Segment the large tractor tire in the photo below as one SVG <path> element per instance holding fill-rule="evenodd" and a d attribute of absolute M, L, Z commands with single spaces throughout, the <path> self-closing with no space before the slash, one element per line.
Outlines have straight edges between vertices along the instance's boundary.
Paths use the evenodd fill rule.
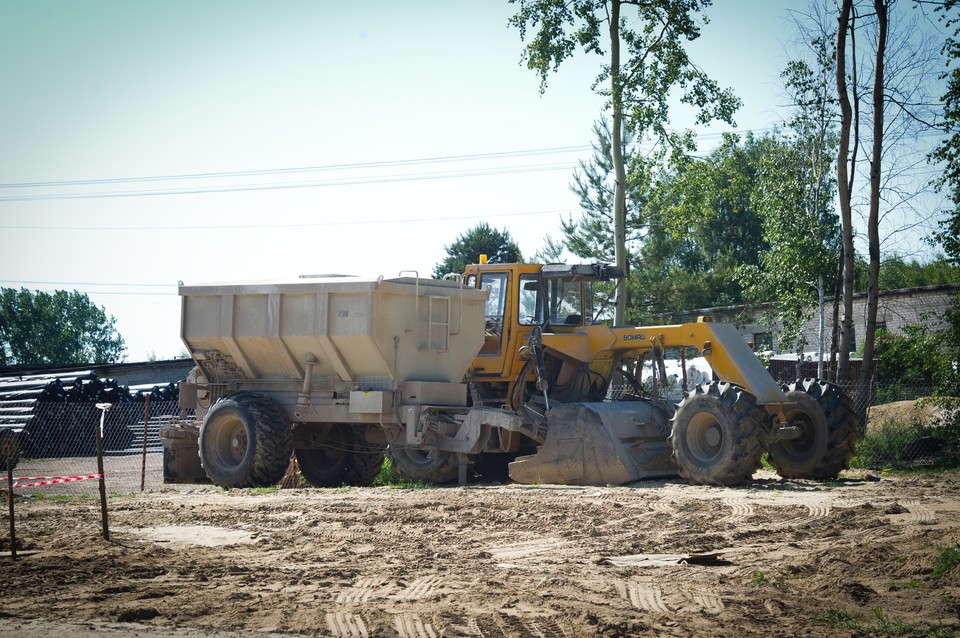
<path fill-rule="evenodd" d="M 743 388 L 724 382 L 713 382 L 698 386 L 687 394 L 679 405 L 671 422 L 671 434 L 672 458 L 680 469 L 680 476 L 694 484 L 733 485 L 748 481 L 761 464 L 762 449 L 761 438 L 766 412 L 756 404 L 755 397 Z"/>
<path fill-rule="evenodd" d="M 291 425 L 284 412 L 274 401 L 260 394 L 245 392 L 239 392 L 224 396 L 206 414 L 199 434 L 199 453 L 202 467 L 213 483 L 221 487 L 234 488 L 274 485 L 282 478 L 288 465 L 292 450 L 292 436 Z"/>
<path fill-rule="evenodd" d="M 401 479 L 439 484 L 455 482 L 459 476 L 460 454 L 434 450 L 425 450 L 409 446 L 391 446 L 387 450 L 386 455 L 390 460 L 392 469 Z"/>
<path fill-rule="evenodd" d="M 786 410 L 787 423 L 800 429 L 801 437 L 773 442 L 769 445 L 769 460 L 781 477 L 818 480 L 834 478 L 847 467 L 856 450 L 856 443 L 860 436 L 857 426 L 857 417 L 852 402 L 839 386 L 819 379 L 807 378 L 782 386 L 783 390 L 793 405 Z"/>
<path fill-rule="evenodd" d="M 296 448 L 295 453 L 302 476 L 314 487 L 337 487 L 342 485 L 369 486 L 373 484 L 383 464 L 384 456 L 382 451 L 368 451 L 369 445 L 364 442 L 363 428 L 344 424 L 332 424 L 320 447 Z"/>

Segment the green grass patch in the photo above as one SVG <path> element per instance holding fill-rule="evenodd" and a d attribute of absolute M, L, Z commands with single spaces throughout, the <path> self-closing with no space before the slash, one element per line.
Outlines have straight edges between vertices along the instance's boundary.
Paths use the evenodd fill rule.
<path fill-rule="evenodd" d="M 395 488 L 400 489 L 427 489 L 436 486 L 431 483 L 423 481 L 413 481 L 400 477 L 393 469 L 389 458 L 386 458 L 381 469 L 373 483 L 374 486 Z"/>
<path fill-rule="evenodd" d="M 938 625 L 913 625 L 891 618 L 879 607 L 872 609 L 872 619 L 865 620 L 859 616 L 831 606 L 827 611 L 817 615 L 814 619 L 815 623 L 822 625 L 871 635 L 888 636 L 919 636 L 937 638 L 944 638 L 956 636 L 957 627 Z"/>
<path fill-rule="evenodd" d="M 851 467 L 905 471 L 913 470 L 928 471 L 937 471 L 960 469 L 960 431 L 955 427 L 934 422 L 926 425 L 918 422 L 904 423 L 891 419 L 868 431 L 857 445 L 856 454 L 851 461 Z"/>
<path fill-rule="evenodd" d="M 250 488 L 253 493 L 258 495 L 269 494 L 273 494 L 279 491 L 279 487 L 275 485 L 271 486 L 257 487 Z"/>
<path fill-rule="evenodd" d="M 914 581 L 909 581 L 897 583 L 891 583 L 889 586 L 889 591 L 900 591 L 918 589 L 924 589 L 928 586 L 920 581 L 912 580 Z"/>
<path fill-rule="evenodd" d="M 857 617 L 842 610 L 832 607 L 830 607 L 827 611 L 817 615 L 814 619 L 816 623 L 832 627 L 857 631 L 864 631 L 865 628 L 863 622 Z"/>
<path fill-rule="evenodd" d="M 960 545 L 952 546 L 938 546 L 938 555 L 935 561 L 934 568 L 931 574 L 934 578 L 939 578 L 956 568 L 960 561 Z"/>

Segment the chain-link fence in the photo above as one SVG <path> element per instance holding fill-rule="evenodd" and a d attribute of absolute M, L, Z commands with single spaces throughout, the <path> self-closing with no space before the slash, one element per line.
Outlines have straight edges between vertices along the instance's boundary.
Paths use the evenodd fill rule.
<path fill-rule="evenodd" d="M 96 403 L 35 402 L 30 405 L 29 417 L 17 427 L 9 426 L 4 430 L 15 435 L 19 457 L 14 459 L 14 475 L 20 485 L 53 481 L 76 477 L 82 478 L 97 473 L 96 431 L 100 426 L 101 412 Z M 104 475 L 108 492 L 127 493 L 143 490 L 157 490 L 163 483 L 162 469 L 163 449 L 158 435 L 161 426 L 179 415 L 177 400 L 146 401 L 114 403 L 105 414 L 103 438 Z M 73 480 L 34 487 L 17 487 L 17 493 L 70 494 L 96 494 L 98 487 L 96 480 Z M 8 467 L 6 459 L 0 465 Z"/>
<path fill-rule="evenodd" d="M 930 397 L 936 394 L 935 389 L 929 386 L 883 385 L 850 382 L 840 385 L 854 405 L 860 437 L 852 466 L 874 470 L 960 467 L 960 411 Z M 671 374 L 668 366 L 664 387 L 657 387 L 652 376 L 645 376 L 642 383 L 632 382 L 627 374 L 617 378 L 608 391 L 607 400 L 616 401 L 631 396 L 650 398 L 657 397 L 675 405 L 683 397 L 683 382 L 679 375 Z M 688 379 L 687 388 L 710 379 L 695 375 Z M 794 379 L 788 375 L 795 371 L 795 365 L 779 376 L 783 379 Z"/>
<path fill-rule="evenodd" d="M 960 417 L 929 399 L 931 387 L 864 387 L 849 383 L 844 389 L 856 405 L 862 436 L 852 466 L 877 470 L 891 467 L 901 469 L 956 465 L 960 454 Z M 32 417 L 15 435 L 19 452 L 14 467 L 15 478 L 31 479 L 20 483 L 40 482 L 55 477 L 84 477 L 97 473 L 95 431 L 100 425 L 100 412 L 95 403 L 38 403 L 32 406 Z M 159 436 L 160 427 L 179 415 L 178 401 L 172 400 L 148 401 L 113 404 L 104 419 L 104 471 L 108 492 L 117 493 L 157 490 L 163 485 L 163 449 Z M 97 480 L 80 480 L 32 488 L 16 488 L 19 493 L 68 494 L 96 494 Z M 619 385 L 611 389 L 610 398 L 615 400 L 636 390 Z M 675 388 L 667 390 L 668 399 L 679 401 L 682 390 Z"/>

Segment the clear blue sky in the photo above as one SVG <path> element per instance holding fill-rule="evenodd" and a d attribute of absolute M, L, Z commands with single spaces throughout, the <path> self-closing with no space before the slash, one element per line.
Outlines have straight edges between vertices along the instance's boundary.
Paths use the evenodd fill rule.
<path fill-rule="evenodd" d="M 507 22 L 515 7 L 504 2 L 459 0 L 336 2 L 329 0 L 260 2 L 236 0 L 130 2 L 121 0 L 23 2 L 0 0 L 0 233 L 0 286 L 79 289 L 116 317 L 132 361 L 180 353 L 178 282 L 268 279 L 329 272 L 390 276 L 409 268 L 428 275 L 453 239 L 482 220 L 510 232 L 527 256 L 541 248 L 547 234 L 557 237 L 560 217 L 580 214 L 568 187 L 577 159 L 588 158 L 592 122 L 601 115 L 602 101 L 588 90 L 601 59 L 580 56 L 564 65 L 541 97 L 536 76 L 518 64 L 522 42 Z M 732 86 L 745 104 L 737 116 L 739 129 L 767 130 L 782 119 L 779 75 L 794 31 L 786 9 L 804 9 L 806 0 L 716 0 L 702 38 L 691 49 L 695 61 L 724 86 Z M 704 148 L 716 141 L 720 127 L 702 137 Z M 673 123 L 680 129 L 690 124 L 679 112 Z"/>

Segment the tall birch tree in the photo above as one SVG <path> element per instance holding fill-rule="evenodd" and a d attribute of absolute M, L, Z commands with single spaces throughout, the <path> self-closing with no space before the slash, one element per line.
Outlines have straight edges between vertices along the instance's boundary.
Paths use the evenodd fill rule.
<path fill-rule="evenodd" d="M 519 8 L 509 23 L 518 29 L 524 43 L 522 62 L 540 76 L 540 92 L 546 91 L 549 75 L 579 51 L 604 58 L 591 89 L 608 98 L 615 180 L 613 237 L 616 265 L 628 270 L 626 231 L 626 195 L 629 177 L 622 152 L 623 132 L 625 128 L 641 140 L 649 139 L 668 146 L 682 146 L 681 136 L 669 130 L 669 100 L 674 89 L 680 89 L 680 101 L 696 109 L 696 122 L 702 124 L 717 119 L 733 124 L 733 113 L 741 104 L 730 89 L 723 89 L 690 59 L 683 45 L 700 37 L 699 15 L 712 4 L 710 0 L 509 0 Z M 617 291 L 615 323 L 624 324 L 627 306 L 626 282 L 621 281 Z"/>

